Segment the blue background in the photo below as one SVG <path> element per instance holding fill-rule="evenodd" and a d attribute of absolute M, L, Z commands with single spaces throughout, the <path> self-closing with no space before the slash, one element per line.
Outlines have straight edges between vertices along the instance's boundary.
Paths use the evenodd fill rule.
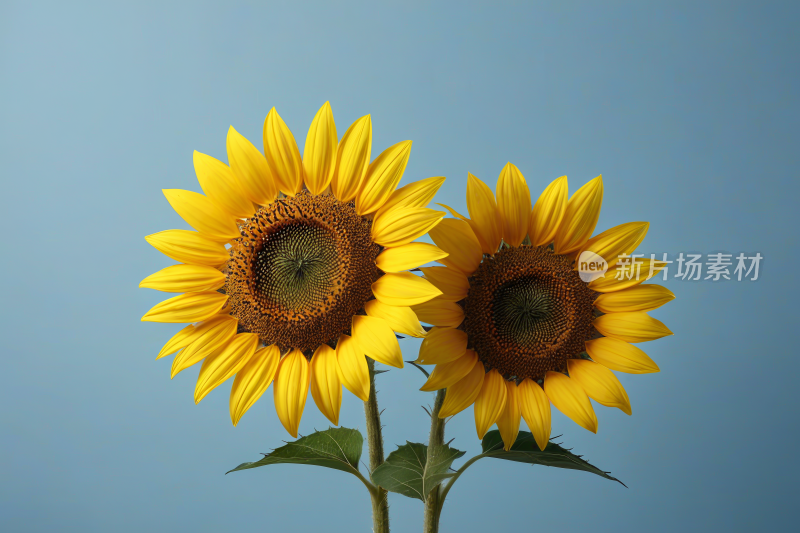
<path fill-rule="evenodd" d="M 229 422 L 227 384 L 195 407 L 192 395 L 197 367 L 169 381 L 169 360 L 153 360 L 177 326 L 138 321 L 164 295 L 137 287 L 139 280 L 171 263 L 142 238 L 163 229 L 186 227 L 161 195 L 160 188 L 200 189 L 193 174 L 192 149 L 225 159 L 225 135 L 231 124 L 260 147 L 263 118 L 275 105 L 301 144 L 316 109 L 330 99 L 340 135 L 354 119 L 372 113 L 374 154 L 402 139 L 415 140 L 403 183 L 435 175 L 449 177 L 436 199 L 464 211 L 467 171 L 493 185 L 509 159 L 522 170 L 535 198 L 549 181 L 567 173 L 572 190 L 603 173 L 606 199 L 598 230 L 634 219 L 652 222 L 641 252 L 763 254 L 759 281 L 667 281 L 677 300 L 654 312 L 676 335 L 644 346 L 661 368 L 659 375 L 620 375 L 632 401 L 634 416 L 599 407 L 600 433 L 592 435 L 556 412 L 552 432 L 575 451 L 627 483 L 630 489 L 589 474 L 485 460 L 472 467 L 451 492 L 442 517 L 442 532 L 512 528 L 573 531 L 741 531 L 790 529 L 797 503 L 797 333 L 798 11 L 796 2 L 552 2 L 487 6 L 462 3 L 343 3 L 294 5 L 254 3 L 4 3 L 0 10 L 0 149 L 2 157 L 2 369 L 0 373 L 0 531 L 370 531 L 368 494 L 357 480 L 337 471 L 289 465 L 222 476 L 225 471 L 280 444 L 287 436 L 277 420 L 269 391 L 234 429 Z M 387 447 L 427 438 L 428 420 L 420 405 L 432 402 L 432 394 L 417 392 L 424 376 L 409 366 L 378 376 Z M 392 494 L 390 501 L 394 531 L 420 531 L 423 504 Z M 480 450 L 470 409 L 447 425 L 447 438 L 470 455 Z M 341 425 L 364 429 L 362 404 L 348 392 L 342 409 Z M 300 432 L 328 426 L 309 400 Z M 411 339 L 402 345 L 410 359 L 418 347 Z"/>

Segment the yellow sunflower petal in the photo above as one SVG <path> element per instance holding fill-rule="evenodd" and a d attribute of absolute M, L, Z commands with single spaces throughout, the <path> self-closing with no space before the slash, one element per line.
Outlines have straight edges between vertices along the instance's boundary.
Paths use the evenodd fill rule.
<path fill-rule="evenodd" d="M 447 258 L 440 260 L 442 264 L 460 271 L 467 275 L 472 274 L 478 267 L 482 259 L 482 253 L 481 246 L 470 226 L 465 221 L 454 219 L 443 219 L 438 225 L 429 231 L 429 235 L 438 247 L 449 254 Z"/>
<path fill-rule="evenodd" d="M 596 434 L 598 427 L 597 419 L 588 397 L 581 386 L 574 380 L 559 372 L 547 372 L 544 381 L 544 392 L 555 407 L 582 427 Z"/>
<path fill-rule="evenodd" d="M 208 319 L 218 313 L 223 307 L 228 297 L 217 292 L 202 292 L 198 293 L 187 293 L 168 299 L 157 304 L 142 317 L 141 321 L 176 323 L 182 323 L 195 322 Z"/>
<path fill-rule="evenodd" d="M 475 401 L 474 412 L 477 433 L 479 439 L 482 439 L 487 431 L 498 419 L 504 410 L 507 400 L 508 393 L 504 378 L 498 373 L 496 369 L 492 369 L 485 376 L 481 390 Z"/>
<path fill-rule="evenodd" d="M 520 410 L 539 448 L 543 451 L 546 447 L 549 441 L 551 429 L 551 418 L 550 403 L 545 393 L 540 385 L 529 379 L 525 379 L 518 387 Z"/>
<path fill-rule="evenodd" d="M 353 123 L 344 134 L 338 147 L 335 170 L 331 185 L 332 190 L 336 198 L 343 202 L 348 202 L 355 198 L 366 174 L 370 160 L 372 133 L 371 120 L 370 115 L 366 115 Z"/>
<path fill-rule="evenodd" d="M 397 247 L 408 243 L 430 231 L 439 224 L 445 213 L 427 208 L 409 207 L 392 210 L 374 221 L 371 230 L 373 240 L 378 244 L 385 247 Z"/>
<path fill-rule="evenodd" d="M 352 337 L 366 355 L 381 363 L 398 368 L 403 368 L 404 364 L 401 351 L 395 333 L 385 320 L 375 317 L 358 315 L 352 318 Z"/>
<path fill-rule="evenodd" d="M 377 211 L 389 197 L 396 188 L 406 167 L 412 143 L 411 141 L 402 141 L 388 148 L 383 152 L 369 165 L 366 176 L 356 197 L 356 210 L 359 215 L 365 215 Z"/>
<path fill-rule="evenodd" d="M 602 365 L 595 362 L 586 360 L 570 359 L 568 363 L 568 369 L 571 379 L 576 380 L 584 390 L 590 398 L 607 407 L 617 407 L 626 414 L 631 415 L 631 408 L 628 396 L 622 385 L 614 374 Z"/>
<path fill-rule="evenodd" d="M 308 394 L 310 373 L 309 363 L 300 350 L 294 349 L 281 360 L 278 367 L 273 387 L 274 401 L 277 414 L 284 427 L 296 439 L 300 422 Z"/>
<path fill-rule="evenodd" d="M 245 218 L 251 216 L 254 212 L 252 204 L 237 179 L 232 169 L 220 161 L 208 155 L 194 151 L 193 156 L 195 171 L 200 185 L 207 197 L 229 214 L 239 218 Z"/>
<path fill-rule="evenodd" d="M 433 198 L 436 193 L 445 180 L 445 177 L 430 177 L 404 186 L 394 191 L 375 215 L 376 219 L 393 210 L 398 209 L 412 207 L 426 207 Z"/>
<path fill-rule="evenodd" d="M 190 324 L 179 331 L 164 345 L 157 356 L 156 360 L 171 354 L 189 345 L 193 340 L 193 335 L 195 331 L 195 325 Z"/>
<path fill-rule="evenodd" d="M 649 226 L 649 222 L 628 222 L 605 231 L 590 239 L 583 245 L 577 254 L 589 251 L 598 255 L 606 261 L 608 268 L 615 266 L 618 262 L 621 255 L 629 255 L 641 244 L 647 233 Z M 580 268 L 580 264 L 576 264 L 576 269 Z"/>
<path fill-rule="evenodd" d="M 432 325 L 456 328 L 464 321 L 464 312 L 461 306 L 451 301 L 436 298 L 427 302 L 418 305 L 412 306 L 413 311 L 421 321 Z"/>
<path fill-rule="evenodd" d="M 465 355 L 453 361 L 436 365 L 426 382 L 420 389 L 422 391 L 434 391 L 450 387 L 461 380 L 469 374 L 478 362 L 477 354 L 472 350 L 466 350 Z"/>
<path fill-rule="evenodd" d="M 630 261 L 626 264 L 618 264 L 614 267 L 609 269 L 604 276 L 591 281 L 587 286 L 595 292 L 608 293 L 623 290 L 637 285 L 653 277 L 666 266 L 665 262 L 656 260 L 654 263 L 651 259 L 644 259 L 636 258 L 635 264 Z"/>
<path fill-rule="evenodd" d="M 264 156 L 252 143 L 230 126 L 228 132 L 226 144 L 229 164 L 246 196 L 253 202 L 260 205 L 267 205 L 276 198 L 278 190 L 275 180 Z"/>
<path fill-rule="evenodd" d="M 336 161 L 338 140 L 335 124 L 330 104 L 326 101 L 313 119 L 307 135 L 302 162 L 303 166 L 306 186 L 312 194 L 320 194 L 326 190 L 332 179 Z"/>
<path fill-rule="evenodd" d="M 198 292 L 215 291 L 225 284 L 225 275 L 217 269 L 209 266 L 184 264 L 180 264 L 167 267 L 149 276 L 140 282 L 139 288 L 150 288 L 165 292 Z"/>
<path fill-rule="evenodd" d="M 467 221 L 470 219 L 469 218 L 461 214 L 456 211 L 451 207 L 441 203 L 437 203 L 436 205 L 438 205 L 444 208 L 454 217 L 461 220 Z"/>
<path fill-rule="evenodd" d="M 590 181 L 573 194 L 567 204 L 566 211 L 554 239 L 554 249 L 556 254 L 568 254 L 576 251 L 584 245 L 593 232 L 598 220 L 602 203 L 603 193 L 602 175 Z"/>
<path fill-rule="evenodd" d="M 219 315 L 198 325 L 193 335 L 193 341 L 174 358 L 171 370 L 171 379 L 183 370 L 199 362 L 207 356 L 224 347 L 236 333 L 238 321 L 232 317 Z"/>
<path fill-rule="evenodd" d="M 467 336 L 466 332 L 452 328 L 447 328 L 435 327 L 430 330 L 420 346 L 418 361 L 424 364 L 439 364 L 451 362 L 461 357 L 466 353 L 467 347 Z"/>
<path fill-rule="evenodd" d="M 469 282 L 467 276 L 458 270 L 446 267 L 424 267 L 420 269 L 423 273 L 425 278 L 444 293 L 436 298 L 454 301 L 458 301 L 466 298 L 469 288 Z"/>
<path fill-rule="evenodd" d="M 251 333 L 241 333 L 234 336 L 224 348 L 206 357 L 200 371 L 195 390 L 195 402 L 199 403 L 209 392 L 236 374 L 248 361 L 255 352 L 258 345 L 258 335 Z"/>
<path fill-rule="evenodd" d="M 565 215 L 568 199 L 568 183 L 567 176 L 563 176 L 553 181 L 543 192 L 533 207 L 529 221 L 528 232 L 532 246 L 539 246 L 552 243 L 557 231 Z"/>
<path fill-rule="evenodd" d="M 483 240 L 480 230 L 477 226 L 476 222 L 462 215 L 453 209 L 453 208 L 441 203 L 436 204 L 445 208 L 452 216 L 465 222 L 469 225 L 479 243 L 483 253 L 493 253 L 497 251 L 495 248 L 493 252 L 491 246 L 487 241 Z"/>
<path fill-rule="evenodd" d="M 472 228 L 482 246 L 482 253 L 494 254 L 500 246 L 502 238 L 503 221 L 497 206 L 494 195 L 489 187 L 483 182 L 468 172 L 467 194 L 467 205 L 471 219 L 476 223 Z"/>
<path fill-rule="evenodd" d="M 442 294 L 433 284 L 421 277 L 408 272 L 390 273 L 385 274 L 372 284 L 372 291 L 376 298 L 386 304 L 390 305 L 406 307 L 420 304 L 430 300 Z"/>
<path fill-rule="evenodd" d="M 167 230 L 144 237 L 146 241 L 162 253 L 175 260 L 183 263 L 204 265 L 216 267 L 221 265 L 229 258 L 229 253 L 222 244 L 208 239 L 194 231 L 186 230 Z"/>
<path fill-rule="evenodd" d="M 639 348 L 621 340 L 609 337 L 603 337 L 585 342 L 586 351 L 593 360 L 613 370 L 635 374 L 639 374 L 659 372 L 659 368 L 649 356 Z"/>
<path fill-rule="evenodd" d="M 473 367 L 471 371 L 462 379 L 447 388 L 445 399 L 440 409 L 438 418 L 446 418 L 454 415 L 462 411 L 474 403 L 482 388 L 485 376 L 485 372 L 484 365 L 478 361 Z"/>
<path fill-rule="evenodd" d="M 363 401 L 367 401 L 370 393 L 370 388 L 368 364 L 363 351 L 351 337 L 346 335 L 341 335 L 337 343 L 336 352 L 341 381 L 348 390 Z"/>
<path fill-rule="evenodd" d="M 262 395 L 273 380 L 280 361 L 280 352 L 276 344 L 257 350 L 237 373 L 232 386 L 230 397 L 230 413 L 232 422 L 235 427 L 243 415 Z"/>
<path fill-rule="evenodd" d="M 596 318 L 593 323 L 595 328 L 603 335 L 634 343 L 654 340 L 674 334 L 661 322 L 649 316 L 646 312 L 623 312 L 606 314 Z"/>
<path fill-rule="evenodd" d="M 517 168 L 509 162 L 502 171 L 499 177 L 497 187 L 497 201 L 503 224 L 503 239 L 508 245 L 515 247 L 521 244 L 527 234 L 531 208 L 530 193 L 524 177 Z"/>
<path fill-rule="evenodd" d="M 505 407 L 496 421 L 497 426 L 503 440 L 505 450 L 509 451 L 514 443 L 518 434 L 520 425 L 521 415 L 520 397 L 516 383 L 512 381 L 505 381 L 507 392 Z"/>
<path fill-rule="evenodd" d="M 625 290 L 602 294 L 595 299 L 594 304 L 596 308 L 605 313 L 610 313 L 640 311 L 647 311 L 655 309 L 674 299 L 675 295 L 668 289 L 659 285 L 649 284 L 635 286 Z"/>
<path fill-rule="evenodd" d="M 391 329 L 399 333 L 406 334 L 415 337 L 424 337 L 426 333 L 414 311 L 409 307 L 399 307 L 386 304 L 376 299 L 367 302 L 364 306 L 367 315 L 382 319 L 389 325 Z"/>
<path fill-rule="evenodd" d="M 191 226 L 197 230 L 205 237 L 213 241 L 226 242 L 240 235 L 234 216 L 227 213 L 208 198 L 196 192 L 177 189 L 163 189 L 162 191 L 174 210 Z"/>
<path fill-rule="evenodd" d="M 292 133 L 273 106 L 266 118 L 263 129 L 263 136 L 265 153 L 268 165 L 274 178 L 279 190 L 290 196 L 294 196 L 302 189 L 303 181 L 303 168 L 302 161 L 297 144 Z"/>
<path fill-rule="evenodd" d="M 447 257 L 448 254 L 432 244 L 420 242 L 413 242 L 393 248 L 387 248 L 380 253 L 376 260 L 377 267 L 386 272 L 398 272 L 418 267 L 421 265 Z"/>
<path fill-rule="evenodd" d="M 323 344 L 318 347 L 311 360 L 311 369 L 310 388 L 312 396 L 318 408 L 334 425 L 338 425 L 339 415 L 342 398 L 342 384 L 340 380 L 336 352 L 328 346 Z"/>

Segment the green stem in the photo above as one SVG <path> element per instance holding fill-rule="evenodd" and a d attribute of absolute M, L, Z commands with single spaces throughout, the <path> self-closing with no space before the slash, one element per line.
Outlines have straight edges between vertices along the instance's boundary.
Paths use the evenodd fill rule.
<path fill-rule="evenodd" d="M 369 468 L 371 473 L 384 462 L 384 456 L 382 431 L 375 387 L 375 379 L 374 360 L 367 358 L 369 370 L 370 386 L 370 391 L 368 400 L 364 402 L 369 458 Z M 389 533 L 389 517 L 387 491 L 377 486 L 370 493 L 372 501 L 373 533 Z"/>
<path fill-rule="evenodd" d="M 449 479 L 445 487 L 441 491 L 440 498 L 440 502 L 443 503 L 452 486 L 457 479 L 461 476 L 466 469 L 478 460 L 486 456 L 484 454 L 480 454 L 471 458 L 463 465 L 457 470 L 453 477 Z"/>
<path fill-rule="evenodd" d="M 424 533 L 437 533 L 439 528 L 439 521 L 444 499 L 441 484 L 428 494 L 425 504 L 424 517 L 424 525 L 423 529 Z M 445 389 L 437 391 L 433 408 L 431 412 L 431 427 L 428 448 L 428 454 L 427 461 L 432 461 L 432 451 L 435 446 L 440 446 L 444 444 L 445 419 L 440 419 L 438 415 L 445 398 Z"/>

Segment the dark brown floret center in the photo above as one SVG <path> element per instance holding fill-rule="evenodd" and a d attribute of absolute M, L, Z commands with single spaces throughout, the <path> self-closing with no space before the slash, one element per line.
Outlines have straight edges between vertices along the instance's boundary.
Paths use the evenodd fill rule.
<path fill-rule="evenodd" d="M 270 237 L 269 241 L 255 255 L 255 261 L 253 289 L 254 295 L 266 307 L 282 307 L 295 312 L 311 312 L 322 304 L 331 292 L 333 282 L 337 277 L 339 268 L 337 263 L 336 236 L 328 227 L 321 225 L 318 221 L 300 220 L 281 225 Z"/>
<path fill-rule="evenodd" d="M 283 350 L 298 348 L 308 355 L 321 344 L 334 344 L 341 333 L 349 333 L 352 316 L 357 314 L 372 295 L 371 285 L 378 276 L 375 260 L 381 248 L 370 237 L 370 223 L 357 215 L 352 204 L 343 203 L 331 196 L 314 196 L 304 191 L 293 197 L 282 198 L 262 208 L 243 225 L 241 237 L 233 246 L 225 292 L 230 296 L 231 314 L 239 320 L 240 331 L 255 332 L 266 345 L 276 344 Z"/>
<path fill-rule="evenodd" d="M 563 371 L 567 360 L 584 351 L 584 343 L 594 336 L 592 304 L 595 296 L 573 269 L 569 258 L 555 254 L 546 247 L 523 247 L 504 249 L 491 258 L 486 258 L 470 279 L 469 295 L 465 303 L 465 328 L 469 337 L 469 347 L 476 351 L 480 359 L 488 369 L 495 368 L 508 379 L 541 379 L 548 370 Z"/>
<path fill-rule="evenodd" d="M 505 283 L 498 291 L 493 301 L 493 316 L 498 335 L 524 346 L 533 347 L 538 342 L 547 342 L 552 336 L 558 324 L 558 302 L 554 302 L 548 289 L 546 282 L 535 277 L 525 277 Z"/>

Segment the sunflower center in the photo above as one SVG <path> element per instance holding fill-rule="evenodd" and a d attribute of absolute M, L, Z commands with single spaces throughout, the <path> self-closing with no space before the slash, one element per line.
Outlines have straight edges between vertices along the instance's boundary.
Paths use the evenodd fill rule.
<path fill-rule="evenodd" d="M 232 250 L 226 287 L 231 303 L 231 315 L 239 319 L 240 331 L 255 332 L 266 345 L 276 344 L 283 350 L 298 348 L 308 355 L 321 344 L 333 344 L 341 334 L 349 332 L 352 316 L 356 315 L 372 295 L 371 286 L 379 274 L 374 261 L 381 248 L 371 240 L 369 223 L 356 214 L 352 204 L 345 204 L 330 196 L 314 196 L 304 191 L 293 197 L 282 198 L 260 210 L 242 226 L 242 238 L 238 239 Z"/>
<path fill-rule="evenodd" d="M 499 335 L 511 339 L 519 344 L 528 346 L 533 344 L 547 335 L 553 314 L 554 305 L 546 286 L 534 278 L 523 278 L 505 284 L 498 292 L 493 302 L 493 311 L 495 322 Z"/>
<path fill-rule="evenodd" d="M 469 295 L 465 303 L 465 327 L 469 337 L 470 346 L 488 368 L 495 368 L 508 379 L 541 379 L 548 370 L 564 370 L 567 360 L 584 350 L 584 342 L 594 336 L 592 303 L 595 295 L 573 270 L 569 259 L 555 254 L 546 247 L 524 247 L 503 249 L 492 258 L 485 259 L 470 279 Z"/>
<path fill-rule="evenodd" d="M 294 311 L 306 310 L 311 311 L 323 304 L 327 295 L 331 292 L 332 284 L 338 273 L 336 242 L 335 234 L 330 229 L 309 221 L 299 221 L 282 227 L 275 231 L 268 243 L 256 254 L 253 286 L 258 298 L 268 305 L 281 306 Z"/>

